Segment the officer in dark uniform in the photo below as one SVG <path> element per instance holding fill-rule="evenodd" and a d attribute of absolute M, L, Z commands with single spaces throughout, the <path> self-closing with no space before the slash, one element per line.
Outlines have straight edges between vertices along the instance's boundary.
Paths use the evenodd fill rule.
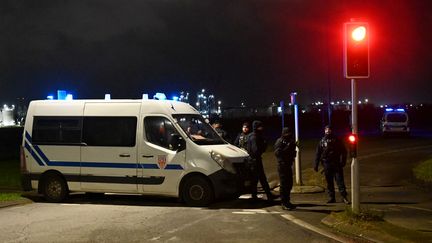
<path fill-rule="evenodd" d="M 267 196 L 268 201 L 272 201 L 275 197 L 271 192 L 264 170 L 261 156 L 265 152 L 267 144 L 264 138 L 262 133 L 263 129 L 262 121 L 253 121 L 253 132 L 248 136 L 247 141 L 247 151 L 250 157 L 250 164 L 252 176 L 252 199 L 257 199 L 257 185 L 258 181 L 259 181 Z"/>
<path fill-rule="evenodd" d="M 327 203 L 336 203 L 335 196 L 334 180 L 336 180 L 338 187 L 344 203 L 349 204 L 347 197 L 346 187 L 344 183 L 343 168 L 346 164 L 347 152 L 345 147 L 343 143 L 336 137 L 332 133 L 331 127 L 326 125 L 325 130 L 325 135 L 320 141 L 317 148 L 316 154 L 315 165 L 314 170 L 317 171 L 320 163 L 323 165 L 328 190 L 329 200 Z"/>
<path fill-rule="evenodd" d="M 238 134 L 238 135 L 234 142 L 234 145 L 245 150 L 247 150 L 247 138 L 250 132 L 250 130 L 249 123 L 245 122 L 242 127 L 242 132 Z"/>
<path fill-rule="evenodd" d="M 277 139 L 274 148 L 274 152 L 278 162 L 278 169 L 280 181 L 280 193 L 282 204 L 282 208 L 285 210 L 292 210 L 297 207 L 290 202 L 290 194 L 293 184 L 293 180 L 292 167 L 294 160 L 296 156 L 296 144 L 291 132 L 288 127 L 284 127 L 282 131 L 281 137 Z"/>

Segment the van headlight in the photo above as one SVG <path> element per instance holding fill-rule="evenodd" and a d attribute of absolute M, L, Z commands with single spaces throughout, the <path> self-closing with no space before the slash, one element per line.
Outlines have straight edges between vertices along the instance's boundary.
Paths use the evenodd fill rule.
<path fill-rule="evenodd" d="M 212 151 L 210 153 L 212 159 L 219 164 L 222 168 L 231 173 L 235 174 L 236 172 L 231 162 L 222 155 L 216 152 Z"/>

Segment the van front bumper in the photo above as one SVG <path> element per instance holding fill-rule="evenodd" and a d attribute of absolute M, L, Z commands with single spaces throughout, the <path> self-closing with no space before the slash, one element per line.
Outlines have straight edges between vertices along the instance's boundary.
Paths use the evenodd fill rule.
<path fill-rule="evenodd" d="M 227 172 L 227 171 L 222 169 L 210 175 L 209 178 L 213 185 L 215 192 L 215 196 L 217 199 L 230 197 L 231 196 L 238 196 L 245 192 L 246 185 L 249 184 L 247 180 L 241 176 Z"/>

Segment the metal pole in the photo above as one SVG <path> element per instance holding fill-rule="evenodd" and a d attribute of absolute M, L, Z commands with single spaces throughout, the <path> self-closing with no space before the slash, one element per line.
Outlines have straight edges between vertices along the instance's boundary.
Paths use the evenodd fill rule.
<path fill-rule="evenodd" d="M 298 185 L 302 185 L 301 170 L 301 153 L 299 147 L 299 131 L 298 112 L 298 105 L 296 99 L 297 92 L 293 92 L 292 94 L 291 92 L 291 102 L 294 106 L 294 110 L 295 128 L 295 140 L 297 145 L 296 147 L 297 155 L 295 159 L 295 166 L 296 184 Z"/>
<path fill-rule="evenodd" d="M 281 112 L 282 126 L 282 130 L 285 126 L 284 117 L 284 101 L 280 101 Z"/>
<path fill-rule="evenodd" d="M 359 171 L 359 167 L 358 162 L 356 157 L 354 157 L 353 159 L 352 157 L 351 170 L 351 193 L 352 209 L 354 213 L 359 213 L 360 209 L 360 192 Z M 357 96 L 356 83 L 355 79 L 351 79 L 352 99 L 352 133 L 355 135 L 359 134 L 358 133 L 357 116 Z"/>

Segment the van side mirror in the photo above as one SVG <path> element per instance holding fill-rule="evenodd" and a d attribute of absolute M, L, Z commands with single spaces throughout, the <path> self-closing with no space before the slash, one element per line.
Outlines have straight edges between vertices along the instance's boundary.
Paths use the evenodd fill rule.
<path fill-rule="evenodd" d="M 178 152 L 179 152 L 186 149 L 186 143 L 182 136 L 178 135 L 180 134 L 171 134 L 171 143 L 174 149 Z"/>

